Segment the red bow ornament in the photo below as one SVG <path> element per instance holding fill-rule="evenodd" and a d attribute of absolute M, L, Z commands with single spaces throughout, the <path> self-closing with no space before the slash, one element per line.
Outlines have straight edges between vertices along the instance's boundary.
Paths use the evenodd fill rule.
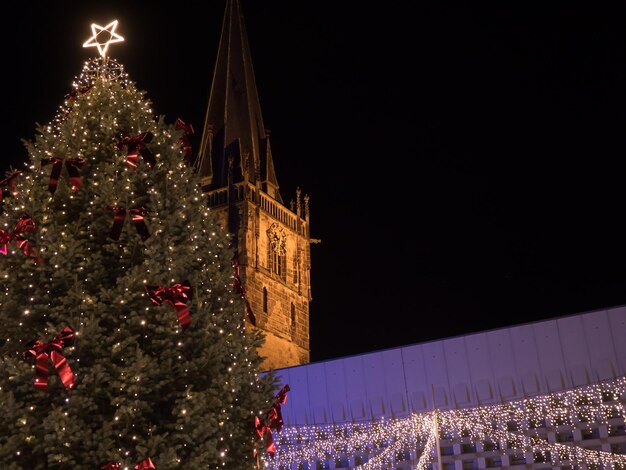
<path fill-rule="evenodd" d="M 19 249 L 22 250 L 25 255 L 29 256 L 35 252 L 34 248 L 30 246 L 29 240 L 23 237 L 22 234 L 34 231 L 36 229 L 36 225 L 33 219 L 26 214 L 23 214 L 16 225 L 15 229 L 11 232 L 0 230 L 0 253 L 6 256 L 8 252 L 8 246 L 11 241 L 15 241 Z"/>
<path fill-rule="evenodd" d="M 49 374 L 48 361 L 51 360 L 61 380 L 67 391 L 75 386 L 76 379 L 66 359 L 61 353 L 62 349 L 72 344 L 74 339 L 74 332 L 72 328 L 67 325 L 50 343 L 44 343 L 39 340 L 33 341 L 27 345 L 27 349 L 23 354 L 25 361 L 31 357 L 35 357 L 36 378 L 34 384 L 37 389 L 44 392 L 48 391 L 48 378 Z"/>
<path fill-rule="evenodd" d="M 261 422 L 257 416 L 255 416 L 255 432 L 257 436 L 258 442 L 264 443 L 266 452 L 273 456 L 276 452 L 276 448 L 271 430 L 269 426 L 261 423 Z M 257 459 L 258 464 L 258 452 L 255 446 L 253 453 L 254 458 Z"/>
<path fill-rule="evenodd" d="M 69 177 L 72 191 L 76 191 L 81 187 L 82 183 L 81 177 L 78 169 L 81 168 L 88 162 L 85 158 L 79 157 L 68 159 L 64 159 L 53 157 L 42 159 L 42 165 L 51 164 L 52 168 L 49 180 L 48 187 L 49 191 L 54 194 L 57 188 L 60 175 L 62 170 L 63 162 L 65 162 Z"/>
<path fill-rule="evenodd" d="M 255 415 L 255 432 L 257 436 L 257 443 L 264 443 L 266 452 L 272 456 L 276 453 L 276 448 L 271 430 L 275 430 L 279 433 L 284 423 L 283 422 L 281 410 L 281 405 L 285 404 L 287 400 L 287 394 L 290 390 L 289 384 L 286 384 L 275 397 L 275 402 L 271 409 L 266 414 L 268 424 L 264 423 Z M 257 462 L 257 467 L 259 467 L 258 454 L 256 446 L 253 451 L 253 455 Z"/>
<path fill-rule="evenodd" d="M 194 130 L 192 124 L 186 124 L 182 119 L 178 118 L 176 122 L 176 127 L 183 131 L 183 135 L 181 138 L 181 142 L 183 150 L 185 153 L 185 159 L 189 159 L 191 157 L 192 149 L 190 142 L 189 136 L 194 134 Z"/>
<path fill-rule="evenodd" d="M 119 206 L 111 206 L 110 208 L 115 212 L 113 225 L 109 236 L 115 240 L 119 240 L 123 226 L 127 213 L 130 213 L 132 221 L 135 226 L 138 233 L 144 241 L 151 236 L 145 221 L 145 215 L 147 214 L 147 210 L 143 207 L 136 207 L 127 210 L 125 207 Z"/>
<path fill-rule="evenodd" d="M 232 261 L 232 265 L 235 272 L 233 285 L 236 291 L 245 302 L 245 310 L 248 318 L 250 322 L 253 326 L 256 326 L 256 318 L 253 312 L 250 304 L 247 298 L 246 291 L 240 276 L 240 267 L 237 254 L 235 254 Z"/>
<path fill-rule="evenodd" d="M 157 305 L 161 305 L 165 303 L 175 307 L 179 321 L 182 327 L 186 327 L 190 325 L 191 321 L 187 303 L 192 298 L 192 290 L 188 280 L 175 284 L 168 288 L 161 286 L 146 286 L 146 291 L 152 301 Z"/>
<path fill-rule="evenodd" d="M 271 409 L 267 412 L 267 418 L 269 421 L 269 427 L 279 432 L 282 428 L 284 424 L 282 417 L 281 406 L 285 404 L 287 400 L 287 392 L 291 390 L 287 383 L 278 393 L 275 398 L 275 402 Z"/>
<path fill-rule="evenodd" d="M 134 467 L 134 470 L 153 470 L 157 468 L 152 461 L 150 457 L 148 457 Z M 115 462 L 108 462 L 100 466 L 100 470 L 122 470 L 119 464 Z"/>
<path fill-rule="evenodd" d="M 78 99 L 81 95 L 85 94 L 90 91 L 93 85 L 89 85 L 85 86 L 82 86 L 72 89 L 69 93 L 65 95 L 65 111 L 63 117 L 64 120 L 70 112 L 73 105 L 76 99 Z"/>
<path fill-rule="evenodd" d="M 78 97 L 90 91 L 93 86 L 94 85 L 86 85 L 88 86 L 83 86 L 72 89 L 69 93 L 65 95 L 65 100 L 69 103 L 67 104 L 72 104 Z"/>
<path fill-rule="evenodd" d="M 127 148 L 127 154 L 126 163 L 133 168 L 137 168 L 139 155 L 142 156 L 150 168 L 153 168 L 156 164 L 156 160 L 152 152 L 147 148 L 146 144 L 152 142 L 153 134 L 150 132 L 143 132 L 131 137 L 127 136 L 121 139 L 117 145 L 118 149 L 122 149 L 125 145 Z"/>
<path fill-rule="evenodd" d="M 11 195 L 15 195 L 14 187 L 16 178 L 22 174 L 22 171 L 16 171 L 11 175 L 0 181 L 0 203 L 2 203 L 4 190 L 2 188 L 6 185 L 9 189 L 8 193 Z"/>

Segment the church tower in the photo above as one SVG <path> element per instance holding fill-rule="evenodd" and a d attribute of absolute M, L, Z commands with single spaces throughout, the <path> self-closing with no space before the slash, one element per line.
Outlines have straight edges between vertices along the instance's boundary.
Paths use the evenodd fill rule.
<path fill-rule="evenodd" d="M 274 166 L 268 130 L 264 126 L 244 23 L 239 0 L 227 0 L 216 62 L 200 147 L 195 166 L 202 179 L 209 206 L 231 233 L 236 234 L 234 242 L 240 277 L 249 307 L 245 327 L 262 329 L 267 340 L 258 353 L 265 358 L 261 368 L 266 370 L 309 363 L 309 304 L 311 300 L 310 267 L 309 198 L 298 189 L 290 207 L 286 207 L 280 194 Z"/>

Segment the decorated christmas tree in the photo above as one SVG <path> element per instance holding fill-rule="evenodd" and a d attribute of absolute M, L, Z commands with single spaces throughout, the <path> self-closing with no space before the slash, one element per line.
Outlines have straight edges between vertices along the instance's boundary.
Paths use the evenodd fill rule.
<path fill-rule="evenodd" d="M 0 219 L 0 375 L 0 469 L 197 468 L 252 468 L 257 465 L 253 455 L 255 417 L 271 406 L 276 384 L 272 375 L 257 375 L 260 358 L 255 350 L 264 339 L 257 332 L 244 330 L 244 302 L 234 289 L 231 238 L 219 225 L 204 202 L 199 182 L 185 159 L 189 150 L 183 125 L 168 124 L 163 117 L 155 119 L 145 93 L 137 89 L 120 64 L 106 56 L 109 43 L 121 40 L 113 24 L 95 30 L 90 44 L 98 47 L 102 57 L 88 61 L 52 122 L 38 128 L 34 139 L 26 143 L 29 157 L 26 169 L 7 175 Z"/>

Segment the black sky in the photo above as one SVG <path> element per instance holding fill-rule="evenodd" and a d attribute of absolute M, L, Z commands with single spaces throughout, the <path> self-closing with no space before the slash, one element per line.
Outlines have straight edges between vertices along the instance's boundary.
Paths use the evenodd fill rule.
<path fill-rule="evenodd" d="M 242 0 L 265 125 L 272 129 L 272 148 L 283 199 L 292 199 L 297 185 L 311 197 L 311 235 L 323 242 L 312 246 L 311 360 L 316 361 L 626 304 L 626 92 L 626 14 L 598 6 L 546 5 L 531 7 L 527 2 L 500 2 L 498 7 L 464 3 L 398 1 L 379 4 L 334 1 Z M 172 122 L 179 116 L 200 131 L 208 98 L 225 1 L 178 2 L 156 9 L 137 3 L 20 2 L 7 17 L 10 27 L 2 32 L 5 85 L 4 155 L 1 170 L 22 163 L 27 156 L 19 139 L 34 137 L 35 122 L 48 123 L 83 64 L 95 51 L 80 47 L 90 35 L 89 23 L 118 19 L 126 43 L 112 46 L 111 55 L 123 62 L 131 77 L 153 102 L 155 112 Z"/>

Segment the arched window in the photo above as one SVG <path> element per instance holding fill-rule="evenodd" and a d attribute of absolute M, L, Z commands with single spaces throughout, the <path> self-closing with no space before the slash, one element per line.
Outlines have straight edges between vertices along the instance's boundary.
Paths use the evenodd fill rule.
<path fill-rule="evenodd" d="M 263 312 L 266 313 L 268 312 L 268 292 L 266 288 L 264 286 L 263 291 Z"/>
<path fill-rule="evenodd" d="M 268 268 L 271 272 L 277 275 L 284 281 L 286 280 L 286 234 L 283 228 L 274 222 L 267 231 L 268 239 L 268 258 L 267 262 Z"/>
<path fill-rule="evenodd" d="M 294 338 L 296 333 L 296 312 L 295 305 L 291 302 L 290 321 L 291 334 L 292 338 Z"/>
<path fill-rule="evenodd" d="M 284 281 L 286 280 L 286 254 L 282 255 L 273 251 L 268 254 L 268 262 L 270 271 L 277 275 Z"/>
<path fill-rule="evenodd" d="M 298 284 L 298 280 L 299 268 L 297 261 L 297 252 L 295 252 L 293 258 L 293 283 L 297 285 Z"/>

